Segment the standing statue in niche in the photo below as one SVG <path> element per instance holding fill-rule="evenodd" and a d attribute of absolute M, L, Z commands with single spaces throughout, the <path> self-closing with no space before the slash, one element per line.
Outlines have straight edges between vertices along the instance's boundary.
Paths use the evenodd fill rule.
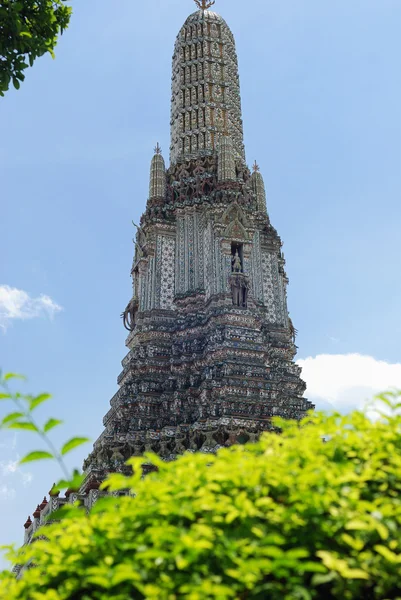
<path fill-rule="evenodd" d="M 249 287 L 248 278 L 240 272 L 237 272 L 231 276 L 231 287 L 232 293 L 233 305 L 238 307 L 247 308 L 248 293 Z"/>
<path fill-rule="evenodd" d="M 240 306 L 242 305 L 241 298 L 242 294 L 241 285 L 239 278 L 233 278 L 231 281 L 232 294 L 233 300 L 233 305 L 236 306 Z"/>
<path fill-rule="evenodd" d="M 241 259 L 239 255 L 238 249 L 237 248 L 235 255 L 232 259 L 232 270 L 234 273 L 238 273 L 242 272 L 242 264 Z"/>

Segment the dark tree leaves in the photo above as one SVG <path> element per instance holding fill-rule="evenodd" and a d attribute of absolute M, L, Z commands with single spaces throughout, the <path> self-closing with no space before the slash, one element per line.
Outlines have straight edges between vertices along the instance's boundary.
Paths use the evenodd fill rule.
<path fill-rule="evenodd" d="M 5 92 L 9 89 L 11 82 L 17 90 L 25 77 L 24 71 L 28 66 L 32 66 L 35 60 L 46 53 L 50 53 L 54 58 L 54 51 L 58 37 L 69 24 L 72 8 L 65 5 L 64 0 L 0 0 L 0 96 L 4 96 Z"/>

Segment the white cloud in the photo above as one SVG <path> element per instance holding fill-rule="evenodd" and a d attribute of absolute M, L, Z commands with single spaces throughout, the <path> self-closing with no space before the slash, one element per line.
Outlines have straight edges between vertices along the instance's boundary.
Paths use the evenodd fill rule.
<path fill-rule="evenodd" d="M 15 436 L 8 439 L 5 439 L 1 445 L 2 449 L 2 460 L 0 460 L 0 501 L 14 498 L 18 490 L 19 492 L 22 484 L 24 488 L 29 486 L 33 479 L 32 473 L 22 469 L 19 464 L 20 457 L 15 452 Z M 8 456 L 3 456 L 8 454 Z"/>
<path fill-rule="evenodd" d="M 369 400 L 377 393 L 391 389 L 401 389 L 401 364 L 397 363 L 392 364 L 384 361 L 380 361 L 370 356 L 357 354 L 335 355 L 323 354 L 296 361 L 303 369 L 302 377 L 307 383 L 306 397 L 316 404 L 317 409 L 335 409 L 345 413 L 355 409 L 362 409 Z"/>
<path fill-rule="evenodd" d="M 0 484 L 0 499 L 8 500 L 13 499 L 16 495 L 16 489 L 12 488 L 5 484 Z"/>
<path fill-rule="evenodd" d="M 18 466 L 18 461 L 15 462 L 11 461 L 7 464 L 1 462 L 0 467 L 2 471 L 0 477 L 0 500 L 8 500 L 14 498 L 17 492 L 17 487 L 19 490 L 21 483 L 24 488 L 29 486 L 34 478 L 30 472 L 23 472 Z"/>
<path fill-rule="evenodd" d="M 31 473 L 22 470 L 19 464 L 20 457 L 18 455 L 15 459 L 11 459 L 5 460 L 0 461 L 0 475 L 1 479 L 12 476 L 18 476 L 21 480 L 24 485 L 28 485 L 32 481 L 33 477 Z"/>
<path fill-rule="evenodd" d="M 24 487 L 27 487 L 33 481 L 33 477 L 32 473 L 28 472 L 21 472 L 22 483 Z"/>
<path fill-rule="evenodd" d="M 0 465 L 2 472 L 3 475 L 6 475 L 14 473 L 18 470 L 18 460 L 12 461 L 14 460 L 10 460 L 8 461 L 4 461 L 0 462 Z"/>
<path fill-rule="evenodd" d="M 25 291 L 5 285 L 0 285 L 0 328 L 6 329 L 8 324 L 15 319 L 21 319 L 23 320 L 46 316 L 51 319 L 63 308 L 57 304 L 48 295 L 41 295 L 37 298 L 33 298 Z"/>

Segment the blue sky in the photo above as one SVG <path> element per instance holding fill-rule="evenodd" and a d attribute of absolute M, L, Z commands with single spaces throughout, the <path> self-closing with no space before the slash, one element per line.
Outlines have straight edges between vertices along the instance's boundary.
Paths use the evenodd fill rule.
<path fill-rule="evenodd" d="M 168 157 L 171 59 L 175 37 L 186 17 L 196 8 L 190 0 L 144 2 L 91 0 L 75 3 L 72 24 L 58 45 L 56 61 L 44 56 L 28 71 L 23 86 L 0 100 L 0 226 L 0 364 L 4 370 L 23 372 L 29 377 L 28 391 L 52 391 L 54 404 L 42 411 L 66 419 L 60 434 L 62 441 L 75 433 L 98 437 L 125 353 L 125 333 L 119 316 L 130 297 L 134 229 L 130 221 L 138 221 L 146 203 L 150 162 L 157 140 Z M 311 398 L 346 410 L 376 389 L 401 384 L 401 318 L 400 237 L 401 215 L 401 48 L 401 3 L 397 0 L 305 0 L 299 3 L 292 0 L 218 0 L 215 9 L 226 18 L 236 38 L 240 70 L 247 163 L 257 159 L 265 179 L 271 221 L 282 236 L 290 281 L 289 308 L 299 335 L 297 343 Z M 8 515 L 2 526 L 0 544 L 22 540 L 24 522 L 56 478 L 56 469 L 44 465 L 22 470 L 16 467 L 17 457 L 39 445 L 27 435 L 15 437 L 0 431 L 0 504 Z M 87 449 L 74 453 L 71 464 L 80 465 Z"/>

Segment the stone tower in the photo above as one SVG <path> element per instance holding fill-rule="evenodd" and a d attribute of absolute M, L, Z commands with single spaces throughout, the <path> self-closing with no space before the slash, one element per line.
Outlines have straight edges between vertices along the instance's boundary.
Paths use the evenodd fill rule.
<path fill-rule="evenodd" d="M 104 419 L 104 428 L 84 466 L 86 478 L 83 488 L 89 490 L 110 471 L 123 470 L 123 463 L 128 457 L 152 450 L 168 461 L 184 451 L 214 452 L 220 447 L 256 439 L 260 432 L 271 429 L 272 415 L 300 419 L 313 405 L 302 397 L 305 390 L 299 368 L 293 361 L 296 352 L 295 331 L 288 314 L 286 290 L 288 282 L 281 241 L 268 216 L 263 178 L 255 162 L 252 175 L 245 160 L 238 67 L 234 37 L 225 21 L 202 0 L 197 1 L 200 10 L 189 16 L 178 35 L 173 56 L 170 163 L 168 170 L 158 145 L 151 163 L 149 197 L 136 234 L 135 255 L 132 268 L 133 295 L 123 315 L 124 324 L 129 332 L 126 342 L 128 353 L 122 363 L 123 369 L 118 379 L 119 388 Z"/>

